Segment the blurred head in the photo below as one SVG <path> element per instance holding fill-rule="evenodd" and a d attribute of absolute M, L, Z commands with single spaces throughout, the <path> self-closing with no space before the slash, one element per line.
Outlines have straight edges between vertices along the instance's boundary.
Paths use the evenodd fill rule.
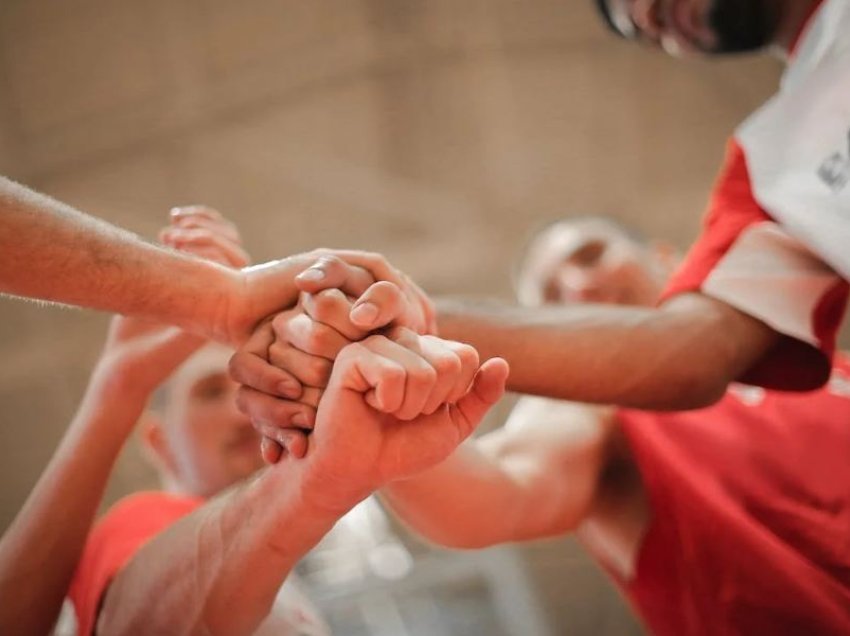
<path fill-rule="evenodd" d="M 642 40 L 657 44 L 670 54 L 677 55 L 691 53 L 714 54 L 738 53 L 758 50 L 776 42 L 784 16 L 797 13 L 787 9 L 795 0 L 596 0 L 597 5 L 610 27 L 623 37 Z M 803 3 L 809 0 L 796 0 Z"/>
<path fill-rule="evenodd" d="M 519 265 L 516 278 L 518 299 L 521 304 L 529 306 L 591 302 L 637 305 L 651 305 L 655 303 L 667 278 L 678 260 L 674 249 L 662 244 L 648 244 L 614 220 L 598 217 L 590 217 L 558 221 L 544 228 L 532 238 Z"/>
<path fill-rule="evenodd" d="M 238 410 L 234 402 L 238 385 L 229 377 L 227 367 L 230 351 L 219 345 L 207 345 L 185 362 L 159 391 L 142 427 L 143 441 L 151 453 L 166 488 L 182 494 L 208 497 L 249 476 L 263 466 L 258 436 L 252 427 L 249 419 Z"/>

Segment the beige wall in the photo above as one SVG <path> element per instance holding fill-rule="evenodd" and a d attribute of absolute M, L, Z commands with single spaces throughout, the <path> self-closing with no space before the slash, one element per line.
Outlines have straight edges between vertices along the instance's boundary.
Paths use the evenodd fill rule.
<path fill-rule="evenodd" d="M 153 0 L 146 2 L 7 0 L 0 5 L 0 171 L 89 211 L 151 237 L 171 205 L 201 201 L 220 208 L 238 222 L 254 257 L 265 259 L 320 245 L 366 247 L 383 251 L 433 291 L 510 296 L 510 263 L 531 228 L 558 215 L 606 213 L 634 223 L 648 234 L 685 246 L 693 237 L 729 131 L 774 88 L 779 66 L 770 60 L 683 64 L 610 38 L 600 27 L 588 0 L 245 0 Z M 105 317 L 0 299 L 0 397 L 2 460 L 0 464 L 0 524 L 7 524 L 28 492 L 73 412 L 101 341 Z M 557 542 L 528 550 L 559 628 L 578 634 L 619 634 L 634 628 L 574 545 Z M 150 482 L 151 475 L 133 452 L 121 460 L 108 499 Z"/>

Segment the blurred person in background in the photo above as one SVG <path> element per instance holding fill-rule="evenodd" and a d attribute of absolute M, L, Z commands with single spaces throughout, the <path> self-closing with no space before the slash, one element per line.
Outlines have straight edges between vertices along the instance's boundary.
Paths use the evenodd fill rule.
<path fill-rule="evenodd" d="M 503 355 L 511 365 L 511 390 L 564 399 L 656 409 L 680 409 L 706 406 L 723 397 L 729 383 L 736 380 L 773 389 L 803 391 L 820 387 L 829 379 L 837 332 L 846 310 L 850 272 L 850 145 L 850 50 L 843 35 L 850 31 L 850 4 L 845 0 L 596 0 L 609 25 L 622 36 L 680 54 L 713 56 L 768 49 L 786 60 L 787 66 L 779 92 L 743 123 L 729 142 L 727 156 L 710 201 L 702 234 L 662 294 L 657 308 L 590 303 L 574 307 L 530 311 L 526 308 L 444 301 L 437 309 L 440 335 L 473 344 L 483 355 Z M 378 296 L 361 298 L 353 307 L 351 322 L 365 332 L 386 323 L 392 304 Z M 305 351 L 322 353 L 321 334 L 303 333 L 292 336 L 280 320 L 279 338 Z M 327 287 L 318 274 L 300 287 L 313 294 Z M 244 404 L 253 417 L 265 399 L 256 394 Z M 340 265 L 324 262 L 314 268 L 334 278 Z M 260 389 L 253 379 L 244 378 L 237 363 L 235 371 L 241 382 Z M 376 258 L 371 271 L 390 266 Z M 273 358 L 266 373 L 274 374 Z"/>
<path fill-rule="evenodd" d="M 850 105 L 850 51 L 843 36 L 850 30 L 850 4 L 845 0 L 596 0 L 611 26 L 624 37 L 685 56 L 721 56 L 740 52 L 770 50 L 788 63 L 779 92 L 735 131 L 709 204 L 702 234 L 663 291 L 658 308 L 611 310 L 603 307 L 553 314 L 550 319 L 507 310 L 474 312 L 450 307 L 439 317 L 440 334 L 473 343 L 482 352 L 500 351 L 512 365 L 512 389 L 555 397 L 650 408 L 690 408 L 708 405 L 722 396 L 729 382 L 736 380 L 782 390 L 809 390 L 822 385 L 831 376 L 830 360 L 848 297 L 850 226 Z"/>
<path fill-rule="evenodd" d="M 522 398 L 502 428 L 462 445 L 447 461 L 411 479 L 396 482 L 381 490 L 385 500 L 408 526 L 436 544 L 457 548 L 472 548 L 574 533 L 622 590 L 649 629 L 656 634 L 846 634 L 850 628 L 850 556 L 844 548 L 850 528 L 847 458 L 850 448 L 850 363 L 839 355 L 826 388 L 804 395 L 733 384 L 716 406 L 682 413 L 640 412 L 532 397 Z M 647 244 L 612 220 L 590 218 L 555 222 L 532 240 L 517 274 L 518 298 L 528 307 L 596 301 L 652 305 L 678 259 L 674 250 L 661 244 Z M 335 319 L 325 313 L 326 325 L 344 326 L 349 312 L 341 306 Z"/>
<path fill-rule="evenodd" d="M 82 633 L 129 634 L 141 633 L 286 634 L 309 636 L 324 634 L 327 629 L 289 579 L 292 568 L 349 510 L 387 482 L 406 478 L 443 460 L 464 440 L 503 393 L 508 366 L 501 360 L 490 360 L 479 367 L 477 353 L 470 347 L 398 329 L 386 335 L 375 336 L 341 350 L 317 408 L 309 455 L 295 462 L 291 456 L 253 476 L 262 463 L 256 434 L 232 403 L 238 386 L 226 377 L 222 352 L 208 349 L 189 361 L 172 381 L 160 422 L 148 422 L 144 436 L 156 457 L 169 492 L 139 494 L 116 504 L 92 532 L 70 590 Z"/>
<path fill-rule="evenodd" d="M 179 368 L 157 394 L 153 408 L 143 416 L 142 437 L 159 471 L 164 490 L 133 495 L 117 503 L 91 532 L 69 591 L 82 633 L 193 633 L 199 631 L 221 634 L 266 633 L 311 636 L 327 633 L 327 628 L 290 576 L 291 569 L 333 526 L 335 522 L 381 484 L 426 468 L 445 457 L 465 438 L 502 393 L 507 369 L 501 360 L 481 365 L 473 348 L 432 338 L 426 339 L 401 328 L 386 336 L 378 336 L 341 351 L 320 404 L 317 390 L 304 389 L 302 399 L 312 403 L 321 432 L 311 436 L 312 455 L 297 465 L 287 459 L 263 472 L 257 432 L 235 406 L 238 385 L 227 376 L 228 350 L 207 344 Z M 123 347 L 137 356 L 133 368 L 120 374 L 132 388 L 126 396 L 122 385 L 92 399 L 102 421 L 118 420 L 126 436 L 158 383 L 140 378 L 163 380 L 175 366 L 163 367 L 159 357 L 165 354 L 145 338 Z M 231 224 L 221 221 L 212 229 L 235 256 L 244 256 Z M 290 416 L 294 425 L 311 428 L 315 413 L 296 404 Z M 129 354 L 107 350 L 105 361 Z M 172 356 L 174 346 L 162 345 Z"/>
<path fill-rule="evenodd" d="M 503 428 L 465 444 L 446 462 L 419 477 L 384 489 L 385 499 L 409 526 L 436 543 L 464 549 L 573 533 L 620 587 L 652 633 L 673 635 L 718 633 L 843 634 L 850 628 L 850 555 L 842 548 L 850 530 L 850 498 L 846 457 L 850 449 L 850 360 L 838 354 L 828 387 L 802 396 L 734 384 L 715 406 L 690 412 L 662 413 L 605 408 L 535 397 L 522 397 Z M 531 240 L 517 273 L 517 295 L 524 306 L 592 301 L 652 305 L 679 258 L 670 246 L 640 242 L 635 233 L 606 218 L 558 221 Z"/>

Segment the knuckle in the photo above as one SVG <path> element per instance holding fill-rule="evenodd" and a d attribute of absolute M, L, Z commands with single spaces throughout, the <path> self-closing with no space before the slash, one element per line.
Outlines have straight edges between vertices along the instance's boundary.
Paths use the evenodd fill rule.
<path fill-rule="evenodd" d="M 322 269 L 328 274 L 336 274 L 343 267 L 343 263 L 338 257 L 328 254 L 320 257 L 314 266 Z"/>
<path fill-rule="evenodd" d="M 456 352 L 459 359 L 462 363 L 477 368 L 479 364 L 479 355 L 477 350 L 470 345 L 462 344 Z"/>
<path fill-rule="evenodd" d="M 274 331 L 278 336 L 285 339 L 289 333 L 289 324 L 292 317 L 289 313 L 285 312 L 279 314 L 272 319 L 271 324 Z"/>
<path fill-rule="evenodd" d="M 434 365 L 438 373 L 442 375 L 456 374 L 460 372 L 462 368 L 462 364 L 461 359 L 457 356 L 452 354 L 440 355 L 434 362 Z"/>
<path fill-rule="evenodd" d="M 303 392 L 300 400 L 299 407 L 303 408 L 305 407 L 316 408 L 323 394 L 325 390 L 317 387 L 306 387 Z"/>
<path fill-rule="evenodd" d="M 312 300 L 313 310 L 312 314 L 315 319 L 325 321 L 334 317 L 337 312 L 338 305 L 336 299 L 330 295 L 322 292 L 313 296 Z"/>
<path fill-rule="evenodd" d="M 400 297 L 400 291 L 397 285 L 389 281 L 382 280 L 374 283 L 373 287 L 373 291 L 389 298 L 396 298 Z"/>
<path fill-rule="evenodd" d="M 276 424 L 285 423 L 289 423 L 293 416 L 294 412 L 294 404 L 280 400 L 276 400 L 275 403 L 270 410 L 269 414 L 272 420 Z"/>
<path fill-rule="evenodd" d="M 437 381 L 438 373 L 436 369 L 427 363 L 424 363 L 416 368 L 411 374 L 412 379 L 419 384 L 424 385 L 432 385 Z"/>
<path fill-rule="evenodd" d="M 321 387 L 326 385 L 330 374 L 331 364 L 322 358 L 311 357 L 300 365 L 298 370 L 302 380 L 308 385 L 315 387 Z"/>
<path fill-rule="evenodd" d="M 231 377 L 236 381 L 240 381 L 246 378 L 248 374 L 247 369 L 249 354 L 239 351 L 232 355 L 228 363 L 228 370 Z"/>
<path fill-rule="evenodd" d="M 391 340 L 400 344 L 411 345 L 413 340 L 414 333 L 405 327 L 399 326 L 395 326 L 390 329 L 388 333 Z"/>
<path fill-rule="evenodd" d="M 195 240 L 199 242 L 205 242 L 209 243 L 214 242 L 218 239 L 218 235 L 213 231 L 206 227 L 199 226 L 192 230 L 192 235 Z"/>
<path fill-rule="evenodd" d="M 320 325 L 314 325 L 307 329 L 303 339 L 303 344 L 306 348 L 307 352 L 315 354 L 326 349 L 331 344 L 331 340 L 329 334 L 326 329 L 322 329 Z"/>
<path fill-rule="evenodd" d="M 235 402 L 238 410 L 244 414 L 249 415 L 251 414 L 251 402 L 249 392 L 245 387 L 240 387 L 237 391 L 235 398 Z"/>
<path fill-rule="evenodd" d="M 290 346 L 275 341 L 269 348 L 268 353 L 268 361 L 275 367 L 287 369 L 290 365 Z"/>
<path fill-rule="evenodd" d="M 392 385 L 399 385 L 404 386 L 408 373 L 402 367 L 393 365 L 385 368 L 383 372 L 383 377 L 385 382 Z"/>
<path fill-rule="evenodd" d="M 377 346 L 387 339 L 385 336 L 378 334 L 372 334 L 362 341 L 363 345 L 370 348 Z"/>

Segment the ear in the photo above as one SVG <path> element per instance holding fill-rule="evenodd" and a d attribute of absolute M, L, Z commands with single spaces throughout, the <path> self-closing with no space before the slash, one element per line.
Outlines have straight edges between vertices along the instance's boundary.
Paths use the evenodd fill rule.
<path fill-rule="evenodd" d="M 147 411 L 142 415 L 139 425 L 139 434 L 143 451 L 146 458 L 158 471 L 173 477 L 176 476 L 176 463 L 165 435 L 164 424 L 160 416 L 152 411 Z"/>

